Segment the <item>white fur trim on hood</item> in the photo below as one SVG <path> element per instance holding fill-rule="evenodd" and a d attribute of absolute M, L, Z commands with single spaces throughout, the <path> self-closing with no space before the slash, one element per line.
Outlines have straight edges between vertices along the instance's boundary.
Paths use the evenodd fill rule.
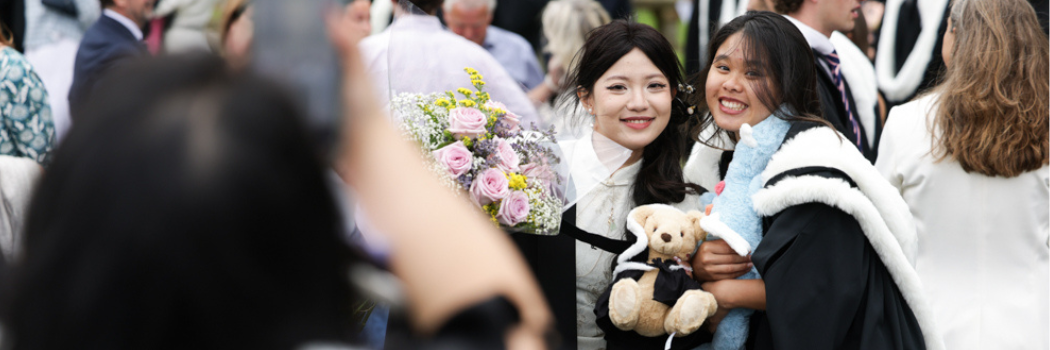
<path fill-rule="evenodd" d="M 926 299 L 917 273 L 914 269 L 914 255 L 917 243 L 913 219 L 907 205 L 899 194 L 851 144 L 842 141 L 831 128 L 817 127 L 802 132 L 785 142 L 771 160 L 762 175 L 763 181 L 769 181 L 772 177 L 792 169 L 811 166 L 820 166 L 838 169 L 847 175 L 858 185 L 855 189 L 841 179 L 808 176 L 788 177 L 757 192 L 753 197 L 755 208 L 760 215 L 771 216 L 792 206 L 808 203 L 822 203 L 839 209 L 856 218 L 866 237 L 889 272 L 915 316 L 922 330 L 928 350 L 943 350 L 944 345 L 935 324 L 932 311 Z"/>
<path fill-rule="evenodd" d="M 721 222 L 719 213 L 715 213 L 705 216 L 700 221 L 700 225 L 709 235 L 713 235 L 723 239 L 739 256 L 746 256 L 750 254 L 752 248 L 748 241 L 722 221 Z"/>
<path fill-rule="evenodd" d="M 825 127 L 815 127 L 801 132 L 784 143 L 779 151 L 773 155 L 761 177 L 764 182 L 779 174 L 799 167 L 818 166 L 833 168 L 840 170 L 850 177 L 875 205 L 881 216 L 890 224 L 889 228 L 899 242 L 909 262 L 913 265 L 917 246 L 917 236 L 912 216 L 907 204 L 900 195 L 898 190 L 887 182 L 869 161 L 865 159 L 853 145 L 849 143 L 835 130 Z"/>
<path fill-rule="evenodd" d="M 878 52 L 883 53 L 876 57 L 875 65 L 879 86 L 888 101 L 895 102 L 902 102 L 906 98 L 916 92 L 924 76 L 929 63 L 935 54 L 939 56 L 940 52 L 933 52 L 938 38 L 938 31 L 945 12 L 948 0 L 922 0 L 917 3 L 920 15 L 922 29 L 914 46 L 899 72 L 894 75 L 894 52 L 896 45 L 896 36 L 900 10 L 904 0 L 886 0 L 883 30 L 878 47 Z"/>

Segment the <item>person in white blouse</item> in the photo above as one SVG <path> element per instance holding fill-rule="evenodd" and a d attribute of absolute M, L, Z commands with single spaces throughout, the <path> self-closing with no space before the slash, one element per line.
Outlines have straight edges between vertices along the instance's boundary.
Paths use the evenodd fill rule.
<path fill-rule="evenodd" d="M 947 349 L 1050 349 L 1048 304 L 1050 300 L 1050 212 L 1050 168 L 1048 164 L 1048 116 L 1050 112 L 1050 89 L 1048 85 L 1048 42 L 1030 5 L 1022 0 L 956 0 L 951 9 L 942 54 L 948 69 L 943 83 L 926 95 L 891 110 L 882 139 L 876 168 L 900 191 L 916 220 L 919 243 L 915 264 L 934 312 Z"/>
<path fill-rule="evenodd" d="M 615 241 L 625 243 L 626 216 L 634 206 L 655 203 L 673 204 L 683 210 L 699 210 L 699 200 L 686 198 L 700 193 L 702 187 L 684 182 L 680 163 L 685 151 L 681 126 L 690 116 L 681 98 L 685 93 L 679 85 L 684 83 L 679 63 L 669 42 L 656 30 L 649 26 L 617 20 L 596 29 L 589 35 L 567 80 L 567 86 L 575 86 L 577 93 L 567 97 L 564 102 L 586 111 L 572 125 L 582 127 L 576 141 L 560 141 L 572 188 L 576 201 L 570 200 L 560 234 L 552 237 L 528 237 L 516 239 L 532 266 L 555 315 L 557 329 L 563 341 L 558 349 L 607 349 L 606 334 L 597 326 L 594 309 L 599 297 L 612 283 L 613 260 L 622 250 L 604 243 Z M 573 263 L 576 269 L 567 269 Z"/>

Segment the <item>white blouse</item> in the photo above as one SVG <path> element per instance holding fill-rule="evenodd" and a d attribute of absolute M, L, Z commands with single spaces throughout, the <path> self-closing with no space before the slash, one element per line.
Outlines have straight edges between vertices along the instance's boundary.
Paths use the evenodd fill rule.
<path fill-rule="evenodd" d="M 937 95 L 929 95 L 892 109 L 883 133 L 876 168 L 899 190 L 915 218 L 919 242 L 915 267 L 921 278 L 947 349 L 1048 349 L 1050 286 L 1050 167 L 1045 166 L 1012 178 L 994 177 L 964 172 L 957 161 L 946 159 L 938 162 L 931 154 L 931 129 Z"/>

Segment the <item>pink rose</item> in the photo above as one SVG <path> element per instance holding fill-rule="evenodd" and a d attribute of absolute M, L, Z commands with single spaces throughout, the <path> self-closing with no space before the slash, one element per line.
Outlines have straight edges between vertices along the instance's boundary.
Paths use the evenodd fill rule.
<path fill-rule="evenodd" d="M 514 133 L 520 131 L 520 117 L 507 110 L 506 106 L 502 103 L 491 100 L 485 103 L 485 107 L 492 109 L 501 109 L 506 112 L 500 119 L 498 126 L 503 130 L 510 133 Z"/>
<path fill-rule="evenodd" d="M 474 202 L 481 206 L 489 204 L 495 201 L 500 200 L 506 197 L 510 191 L 508 186 L 509 181 L 505 174 L 498 169 L 492 168 L 484 171 L 474 179 L 470 189 Z"/>
<path fill-rule="evenodd" d="M 512 191 L 502 202 L 496 217 L 499 222 L 512 227 L 526 220 L 530 209 L 529 201 L 526 194 L 522 191 Z"/>
<path fill-rule="evenodd" d="M 486 132 L 487 116 L 479 110 L 474 108 L 459 107 L 451 110 L 449 114 L 450 124 L 448 131 L 455 135 L 459 138 L 464 137 L 469 137 L 473 138 Z"/>
<path fill-rule="evenodd" d="M 501 128 L 509 133 L 515 133 L 520 131 L 520 118 L 511 112 L 506 112 L 500 120 L 499 124 Z"/>
<path fill-rule="evenodd" d="M 520 158 L 511 145 L 507 140 L 497 137 L 492 140 L 497 144 L 495 153 L 499 161 L 496 166 L 501 170 L 508 173 L 513 172 L 518 172 L 519 170 Z"/>
<path fill-rule="evenodd" d="M 448 145 L 432 152 L 433 156 L 440 164 L 444 165 L 450 174 L 455 177 L 459 177 L 471 169 L 473 164 L 473 154 L 464 145 L 462 141 L 458 141 Z"/>
<path fill-rule="evenodd" d="M 529 179 L 537 179 L 542 181 L 544 189 L 551 191 L 553 190 L 552 184 L 554 180 L 554 175 L 549 166 L 535 163 L 529 163 L 521 166 L 521 174 L 525 176 Z"/>

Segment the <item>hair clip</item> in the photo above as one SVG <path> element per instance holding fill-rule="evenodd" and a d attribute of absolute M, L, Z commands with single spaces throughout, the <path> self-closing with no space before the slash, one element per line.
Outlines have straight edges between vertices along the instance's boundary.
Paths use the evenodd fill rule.
<path fill-rule="evenodd" d="M 695 92 L 695 90 L 693 86 L 688 84 L 678 84 L 678 87 L 679 91 L 683 91 L 683 92 L 691 94 Z"/>

